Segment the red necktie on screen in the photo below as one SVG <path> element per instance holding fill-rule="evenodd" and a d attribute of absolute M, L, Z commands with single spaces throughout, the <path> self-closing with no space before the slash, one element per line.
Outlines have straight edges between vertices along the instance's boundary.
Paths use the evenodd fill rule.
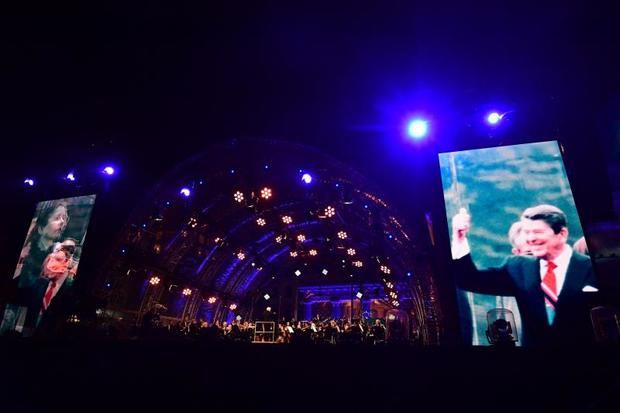
<path fill-rule="evenodd" d="M 57 284 L 56 280 L 51 280 L 49 284 L 46 292 L 43 299 L 43 310 L 47 309 L 49 305 L 53 295 L 53 293 Z"/>
<path fill-rule="evenodd" d="M 545 295 L 545 302 L 549 307 L 554 308 L 557 301 L 557 295 L 556 276 L 554 270 L 558 266 L 551 261 L 547 261 L 547 271 L 542 281 L 541 286 L 543 291 Z"/>

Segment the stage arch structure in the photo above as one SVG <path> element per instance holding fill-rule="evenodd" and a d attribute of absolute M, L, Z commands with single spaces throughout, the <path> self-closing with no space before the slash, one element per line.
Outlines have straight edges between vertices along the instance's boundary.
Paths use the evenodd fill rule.
<path fill-rule="evenodd" d="M 99 292 L 107 302 L 106 316 L 139 326 L 146 311 L 156 305 L 162 309 L 162 320 L 203 319 L 209 322 L 230 321 L 239 317 L 243 320 L 333 318 L 373 320 L 395 314 L 407 322 L 406 332 L 427 344 L 438 344 L 443 324 L 431 266 L 427 254 L 416 240 L 390 203 L 358 172 L 310 147 L 273 140 L 234 141 L 214 146 L 176 166 L 150 191 L 132 213 L 102 271 Z M 190 188 L 190 197 L 179 195 L 180 188 Z M 313 179 L 308 184 L 301 178 L 310 173 Z"/>

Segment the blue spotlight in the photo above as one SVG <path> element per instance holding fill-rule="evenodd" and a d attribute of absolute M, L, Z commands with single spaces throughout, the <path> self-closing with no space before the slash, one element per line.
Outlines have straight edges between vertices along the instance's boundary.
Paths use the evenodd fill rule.
<path fill-rule="evenodd" d="M 67 174 L 65 178 L 67 180 L 73 182 L 76 180 L 75 174 L 72 172 L 71 172 Z"/>
<path fill-rule="evenodd" d="M 111 176 L 115 174 L 116 172 L 114 167 L 112 166 L 107 166 L 103 168 L 102 173 L 105 175 Z"/>
<path fill-rule="evenodd" d="M 311 183 L 313 178 L 312 177 L 310 174 L 306 173 L 304 173 L 301 179 L 305 184 L 309 184 Z"/>
<path fill-rule="evenodd" d="M 30 178 L 26 178 L 24 181 L 24 184 L 31 187 L 34 186 L 35 183 L 34 179 Z"/>
<path fill-rule="evenodd" d="M 413 119 L 409 124 L 407 128 L 408 135 L 412 138 L 416 140 L 422 139 L 427 135 L 428 131 L 428 122 L 422 119 Z"/>
<path fill-rule="evenodd" d="M 180 194 L 185 197 L 189 197 L 191 194 L 191 192 L 189 188 L 185 187 L 180 190 Z"/>
<path fill-rule="evenodd" d="M 492 112 L 488 114 L 486 118 L 487 123 L 491 125 L 497 125 L 502 119 L 503 115 L 498 113 L 499 112 Z"/>

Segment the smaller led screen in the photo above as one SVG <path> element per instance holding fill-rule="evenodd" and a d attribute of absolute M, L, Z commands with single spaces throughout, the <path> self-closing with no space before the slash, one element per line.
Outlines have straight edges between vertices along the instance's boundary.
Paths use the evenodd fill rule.
<path fill-rule="evenodd" d="M 0 329 L 0 333 L 14 332 L 27 336 L 32 335 L 40 324 L 73 285 L 78 273 L 78 268 L 87 230 L 95 200 L 95 195 L 43 201 L 37 204 L 34 216 L 31 221 L 13 278 L 16 293 L 10 303 L 6 305 Z"/>

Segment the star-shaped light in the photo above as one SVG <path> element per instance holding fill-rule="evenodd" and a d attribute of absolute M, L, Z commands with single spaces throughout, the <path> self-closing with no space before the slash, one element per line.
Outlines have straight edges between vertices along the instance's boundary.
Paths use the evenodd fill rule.
<path fill-rule="evenodd" d="M 268 199 L 272 196 L 272 192 L 270 188 L 266 187 L 261 190 L 261 196 L 262 198 L 267 200 Z"/>
<path fill-rule="evenodd" d="M 235 201 L 239 203 L 240 203 L 244 200 L 244 196 L 242 192 L 238 191 L 236 191 L 233 196 Z"/>

